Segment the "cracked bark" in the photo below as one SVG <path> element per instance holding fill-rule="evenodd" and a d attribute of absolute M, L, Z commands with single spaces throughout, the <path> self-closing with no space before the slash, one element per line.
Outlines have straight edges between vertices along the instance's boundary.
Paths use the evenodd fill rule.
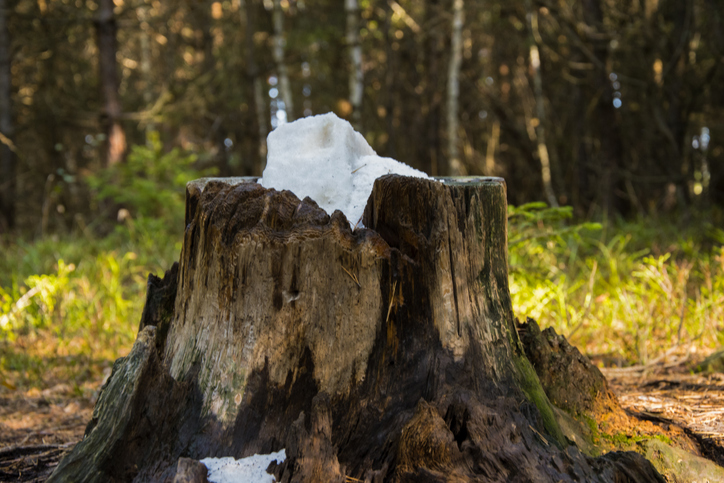
<path fill-rule="evenodd" d="M 278 481 L 345 481 L 346 476 L 364 481 L 663 481 L 650 464 L 636 453 L 614 453 L 598 458 L 588 457 L 566 439 L 515 329 L 508 286 L 505 182 L 498 178 L 434 181 L 388 175 L 376 181 L 364 214 L 365 229 L 352 230 L 341 211 L 328 215 L 309 199 L 300 200 L 289 191 L 268 190 L 247 179 L 200 180 L 188 184 L 185 237 L 179 264 L 161 280 L 152 276 L 138 339 L 128 357 L 119 360 L 102 392 L 84 440 L 61 463 L 50 481 L 168 481 L 189 465 L 183 458 L 240 457 L 286 449 L 287 461 L 272 468 Z"/>

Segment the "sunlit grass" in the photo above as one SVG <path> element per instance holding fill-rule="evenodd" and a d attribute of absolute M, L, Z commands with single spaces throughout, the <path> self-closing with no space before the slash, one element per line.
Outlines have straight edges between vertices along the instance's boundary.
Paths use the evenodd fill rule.
<path fill-rule="evenodd" d="M 706 351 L 724 343 L 724 255 L 722 231 L 702 225 L 683 230 L 670 222 L 659 222 L 658 227 L 650 222 L 617 222 L 604 228 L 591 225 L 572 227 L 566 225 L 565 214 L 534 205 L 511 210 L 510 241 L 511 296 L 517 317 L 533 317 L 544 327 L 551 326 L 588 354 L 609 354 L 633 363 L 646 363 L 678 348 L 685 348 L 691 351 Z"/>
<path fill-rule="evenodd" d="M 618 223 L 604 227 L 594 224 L 571 224 L 566 209 L 548 209 L 540 205 L 510 208 L 510 286 L 515 313 L 519 318 L 532 317 L 544 327 L 551 326 L 588 354 L 612 354 L 631 363 L 648 362 L 676 346 L 709 350 L 724 343 L 724 233 L 719 230 L 680 230 L 674 224 Z M 171 223 L 151 218 L 129 218 L 106 238 L 49 238 L 33 242 L 18 241 L 3 247 L 0 263 L 0 384 L 7 388 L 45 388 L 61 382 L 84 388 L 90 380 L 98 380 L 116 358 L 127 354 L 135 337 L 144 302 L 148 273 L 160 275 L 178 259 L 182 238 L 180 218 Z"/>
<path fill-rule="evenodd" d="M 0 287 L 0 382 L 6 387 L 44 387 L 60 380 L 76 380 L 80 384 L 85 379 L 97 377 L 115 359 L 127 353 L 134 339 L 145 299 L 146 281 L 149 273 L 161 274 L 177 259 L 180 248 L 180 232 L 173 236 L 167 231 L 155 232 L 153 246 L 146 243 L 147 234 L 139 233 L 138 225 L 129 230 L 129 220 L 125 228 L 104 239 L 94 240 L 76 238 L 43 240 L 36 243 L 18 243 L 5 247 L 0 265 L 3 274 Z"/>
<path fill-rule="evenodd" d="M 146 145 L 134 146 L 126 161 L 89 177 L 84 181 L 96 192 L 97 200 L 118 210 L 120 222 L 116 224 L 111 218 L 105 220 L 105 225 L 115 225 L 108 235 L 98 238 L 91 233 L 62 238 L 50 237 L 33 241 L 17 240 L 0 244 L 0 385 L 6 388 L 43 388 L 59 381 L 71 380 L 79 387 L 87 380 L 98 378 L 116 358 L 128 353 L 134 340 L 145 300 L 146 283 L 149 272 L 161 276 L 178 258 L 181 246 L 184 212 L 185 185 L 188 180 L 215 174 L 214 170 L 197 169 L 197 156 L 177 150 L 165 152 L 156 133 L 150 133 Z"/>

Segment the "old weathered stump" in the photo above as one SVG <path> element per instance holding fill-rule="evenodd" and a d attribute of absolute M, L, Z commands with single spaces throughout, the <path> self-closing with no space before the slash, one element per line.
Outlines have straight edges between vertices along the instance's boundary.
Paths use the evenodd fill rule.
<path fill-rule="evenodd" d="M 515 328 L 508 288 L 505 183 L 498 178 L 434 181 L 389 175 L 377 180 L 364 214 L 364 228 L 352 229 L 341 211 L 329 216 L 310 199 L 300 201 L 293 193 L 265 189 L 251 180 L 201 180 L 188 185 L 185 238 L 177 273 L 171 269 L 163 280 L 152 279 L 137 342 L 128 357 L 119 360 L 102 392 L 85 438 L 59 466 L 53 481 L 169 481 L 189 467 L 186 458 L 241 457 L 286 449 L 287 461 L 271 468 L 279 481 L 345 481 L 345 476 L 364 481 L 663 481 L 646 459 L 634 453 L 613 453 L 597 458 L 585 455 L 562 433 L 555 411 L 524 351 Z"/>

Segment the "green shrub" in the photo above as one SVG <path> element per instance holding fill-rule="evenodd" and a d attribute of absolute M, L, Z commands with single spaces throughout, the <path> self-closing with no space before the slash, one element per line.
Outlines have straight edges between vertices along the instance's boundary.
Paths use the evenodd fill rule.
<path fill-rule="evenodd" d="M 146 146 L 139 145 L 133 146 L 125 162 L 117 164 L 97 174 L 87 177 L 87 181 L 91 187 L 97 191 L 99 200 L 111 200 L 127 209 L 132 217 L 158 220 L 159 224 L 182 220 L 184 215 L 184 196 L 186 183 L 190 180 L 215 175 L 217 169 L 196 169 L 198 155 L 191 153 L 183 153 L 178 147 L 167 153 L 163 153 L 163 147 L 157 132 L 150 132 Z"/>

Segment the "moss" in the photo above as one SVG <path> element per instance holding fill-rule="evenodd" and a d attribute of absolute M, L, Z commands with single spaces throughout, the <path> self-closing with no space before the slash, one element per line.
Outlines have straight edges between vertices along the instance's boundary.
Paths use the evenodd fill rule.
<path fill-rule="evenodd" d="M 559 425 L 565 436 L 568 442 L 574 444 L 582 452 L 588 456 L 593 457 L 598 457 L 603 453 L 602 449 L 594 442 L 592 432 L 587 421 L 580 421 L 575 419 L 566 412 L 559 408 L 552 406 Z"/>
<path fill-rule="evenodd" d="M 620 433 L 611 434 L 601 433 L 602 438 L 617 449 L 623 450 L 638 449 L 636 446 L 654 440 L 659 441 L 667 445 L 671 445 L 673 444 L 670 438 L 664 435 L 659 434 L 651 435 L 630 434 L 619 432 Z"/>
<path fill-rule="evenodd" d="M 232 377 L 230 385 L 223 390 L 223 396 L 225 400 L 225 406 L 228 408 L 234 408 L 238 406 L 243 398 L 246 386 L 246 371 L 242 369 L 241 370 L 232 372 Z"/>
<path fill-rule="evenodd" d="M 541 385 L 535 370 L 525 356 L 514 355 L 513 359 L 520 376 L 519 384 L 529 400 L 537 407 L 543 420 L 544 426 L 548 434 L 554 437 L 556 443 L 560 448 L 564 448 L 567 444 L 566 439 L 556 419 L 552 406 Z"/>
<path fill-rule="evenodd" d="M 673 444 L 672 440 L 668 437 L 664 435 L 654 435 L 653 438 L 654 439 L 658 440 L 668 445 L 672 445 Z"/>
<path fill-rule="evenodd" d="M 638 444 L 638 451 L 651 461 L 655 468 L 669 481 L 681 482 L 696 481 L 724 481 L 724 470 L 713 462 L 701 457 L 692 454 L 680 448 L 675 448 L 665 441 L 667 438 L 652 437 L 646 439 Z"/>
<path fill-rule="evenodd" d="M 592 418 L 582 413 L 579 417 L 585 425 L 589 428 L 591 439 L 594 444 L 598 443 L 601 437 L 601 434 L 597 422 Z"/>
<path fill-rule="evenodd" d="M 630 449 L 637 443 L 644 441 L 647 438 L 637 435 L 630 435 L 625 433 L 619 432 L 620 433 L 610 434 L 603 433 L 602 438 L 617 449 L 626 450 Z"/>

